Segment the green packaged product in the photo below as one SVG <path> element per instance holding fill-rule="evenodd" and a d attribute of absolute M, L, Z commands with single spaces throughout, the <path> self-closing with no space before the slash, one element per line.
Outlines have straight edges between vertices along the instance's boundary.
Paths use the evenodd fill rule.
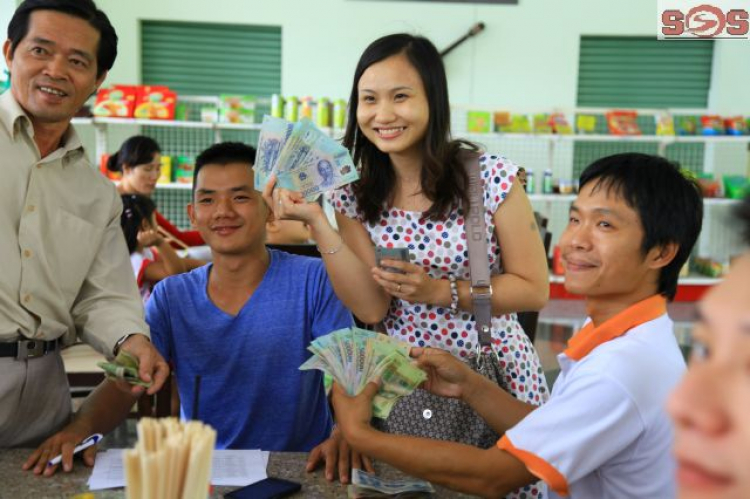
<path fill-rule="evenodd" d="M 333 115 L 333 127 L 339 129 L 344 129 L 346 121 L 347 105 L 346 101 L 342 99 L 337 99 L 334 104 Z"/>
<path fill-rule="evenodd" d="M 177 156 L 177 164 L 174 176 L 176 183 L 190 184 L 193 180 L 194 162 L 194 158 L 186 156 Z"/>

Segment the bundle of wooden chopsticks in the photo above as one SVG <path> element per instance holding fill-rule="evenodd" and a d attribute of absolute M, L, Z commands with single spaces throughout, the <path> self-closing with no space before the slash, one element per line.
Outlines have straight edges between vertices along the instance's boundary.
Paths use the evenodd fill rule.
<path fill-rule="evenodd" d="M 126 499 L 206 499 L 209 492 L 212 456 L 216 438 L 216 431 L 199 421 L 181 422 L 175 418 L 142 418 L 137 425 L 138 441 L 134 449 L 127 449 L 123 454 L 126 482 Z"/>

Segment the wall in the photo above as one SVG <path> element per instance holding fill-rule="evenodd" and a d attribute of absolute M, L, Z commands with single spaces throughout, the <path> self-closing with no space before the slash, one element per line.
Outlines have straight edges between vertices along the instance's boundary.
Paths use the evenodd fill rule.
<path fill-rule="evenodd" d="M 347 97 L 356 60 L 367 44 L 379 36 L 398 31 L 420 33 L 432 39 L 439 48 L 444 48 L 461 36 L 478 20 L 486 24 L 485 32 L 461 46 L 446 58 L 452 103 L 527 111 L 575 107 L 579 40 L 581 35 L 626 35 L 655 36 L 656 9 L 653 0 L 633 0 L 626 2 L 611 0 L 569 0 L 565 2 L 520 0 L 520 6 L 435 3 L 350 0 L 217 0 L 210 2 L 199 0 L 99 0 L 99 5 L 110 15 L 120 35 L 120 56 L 110 78 L 111 82 L 134 83 L 140 79 L 139 23 L 141 19 L 271 25 L 281 25 L 283 39 L 282 92 L 287 95 Z M 721 113 L 750 113 L 750 86 L 738 82 L 750 82 L 750 44 L 740 41 L 718 41 L 710 107 Z"/>
<path fill-rule="evenodd" d="M 16 6 L 16 0 L 0 0 L 0 25 L 2 32 L 2 36 L 0 37 L 4 41 L 7 35 L 7 27 L 9 23 Z M 4 80 L 4 75 L 3 70 L 7 69 L 4 57 L 0 57 L 0 80 Z"/>

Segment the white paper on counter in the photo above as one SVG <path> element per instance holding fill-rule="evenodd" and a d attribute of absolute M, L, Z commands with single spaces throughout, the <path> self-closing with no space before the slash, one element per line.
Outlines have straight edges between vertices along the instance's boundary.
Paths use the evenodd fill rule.
<path fill-rule="evenodd" d="M 266 471 L 270 452 L 257 450 L 214 450 L 212 462 L 211 484 L 218 486 L 245 486 L 267 478 Z M 99 490 L 126 486 L 122 457 L 123 449 L 111 449 L 97 452 L 94 469 L 88 482 L 90 490 Z"/>

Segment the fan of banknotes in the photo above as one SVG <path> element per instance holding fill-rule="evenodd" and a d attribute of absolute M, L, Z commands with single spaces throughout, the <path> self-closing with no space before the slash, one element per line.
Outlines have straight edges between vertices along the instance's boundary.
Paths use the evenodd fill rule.
<path fill-rule="evenodd" d="M 422 480 L 411 478 L 396 480 L 388 480 L 377 476 L 359 469 L 352 469 L 352 484 L 348 486 L 348 498 L 353 499 L 378 498 L 389 497 L 404 498 L 430 497 L 435 491 L 434 487 L 428 482 Z"/>
<path fill-rule="evenodd" d="M 107 378 L 115 380 L 124 380 L 129 383 L 135 385 L 150 387 L 152 383 L 141 380 L 138 373 L 139 367 L 138 359 L 133 356 L 126 351 L 120 350 L 113 362 L 100 362 L 96 364 L 104 370 Z"/>
<path fill-rule="evenodd" d="M 359 174 L 347 149 L 317 128 L 309 119 L 303 119 L 296 123 L 266 115 L 262 122 L 254 171 L 254 188 L 262 192 L 270 175 L 275 173 L 280 187 L 300 192 L 309 202 L 317 199 L 320 194 L 350 183 L 359 179 Z"/>
<path fill-rule="evenodd" d="M 369 381 L 380 379 L 382 385 L 373 400 L 373 416 L 385 419 L 398 399 L 413 392 L 426 378 L 426 373 L 413 365 L 409 356 L 410 345 L 375 332 L 354 327 L 338 330 L 314 340 L 308 348 L 314 355 L 300 367 L 301 370 L 318 369 L 329 375 L 351 395 L 359 394 Z"/>

